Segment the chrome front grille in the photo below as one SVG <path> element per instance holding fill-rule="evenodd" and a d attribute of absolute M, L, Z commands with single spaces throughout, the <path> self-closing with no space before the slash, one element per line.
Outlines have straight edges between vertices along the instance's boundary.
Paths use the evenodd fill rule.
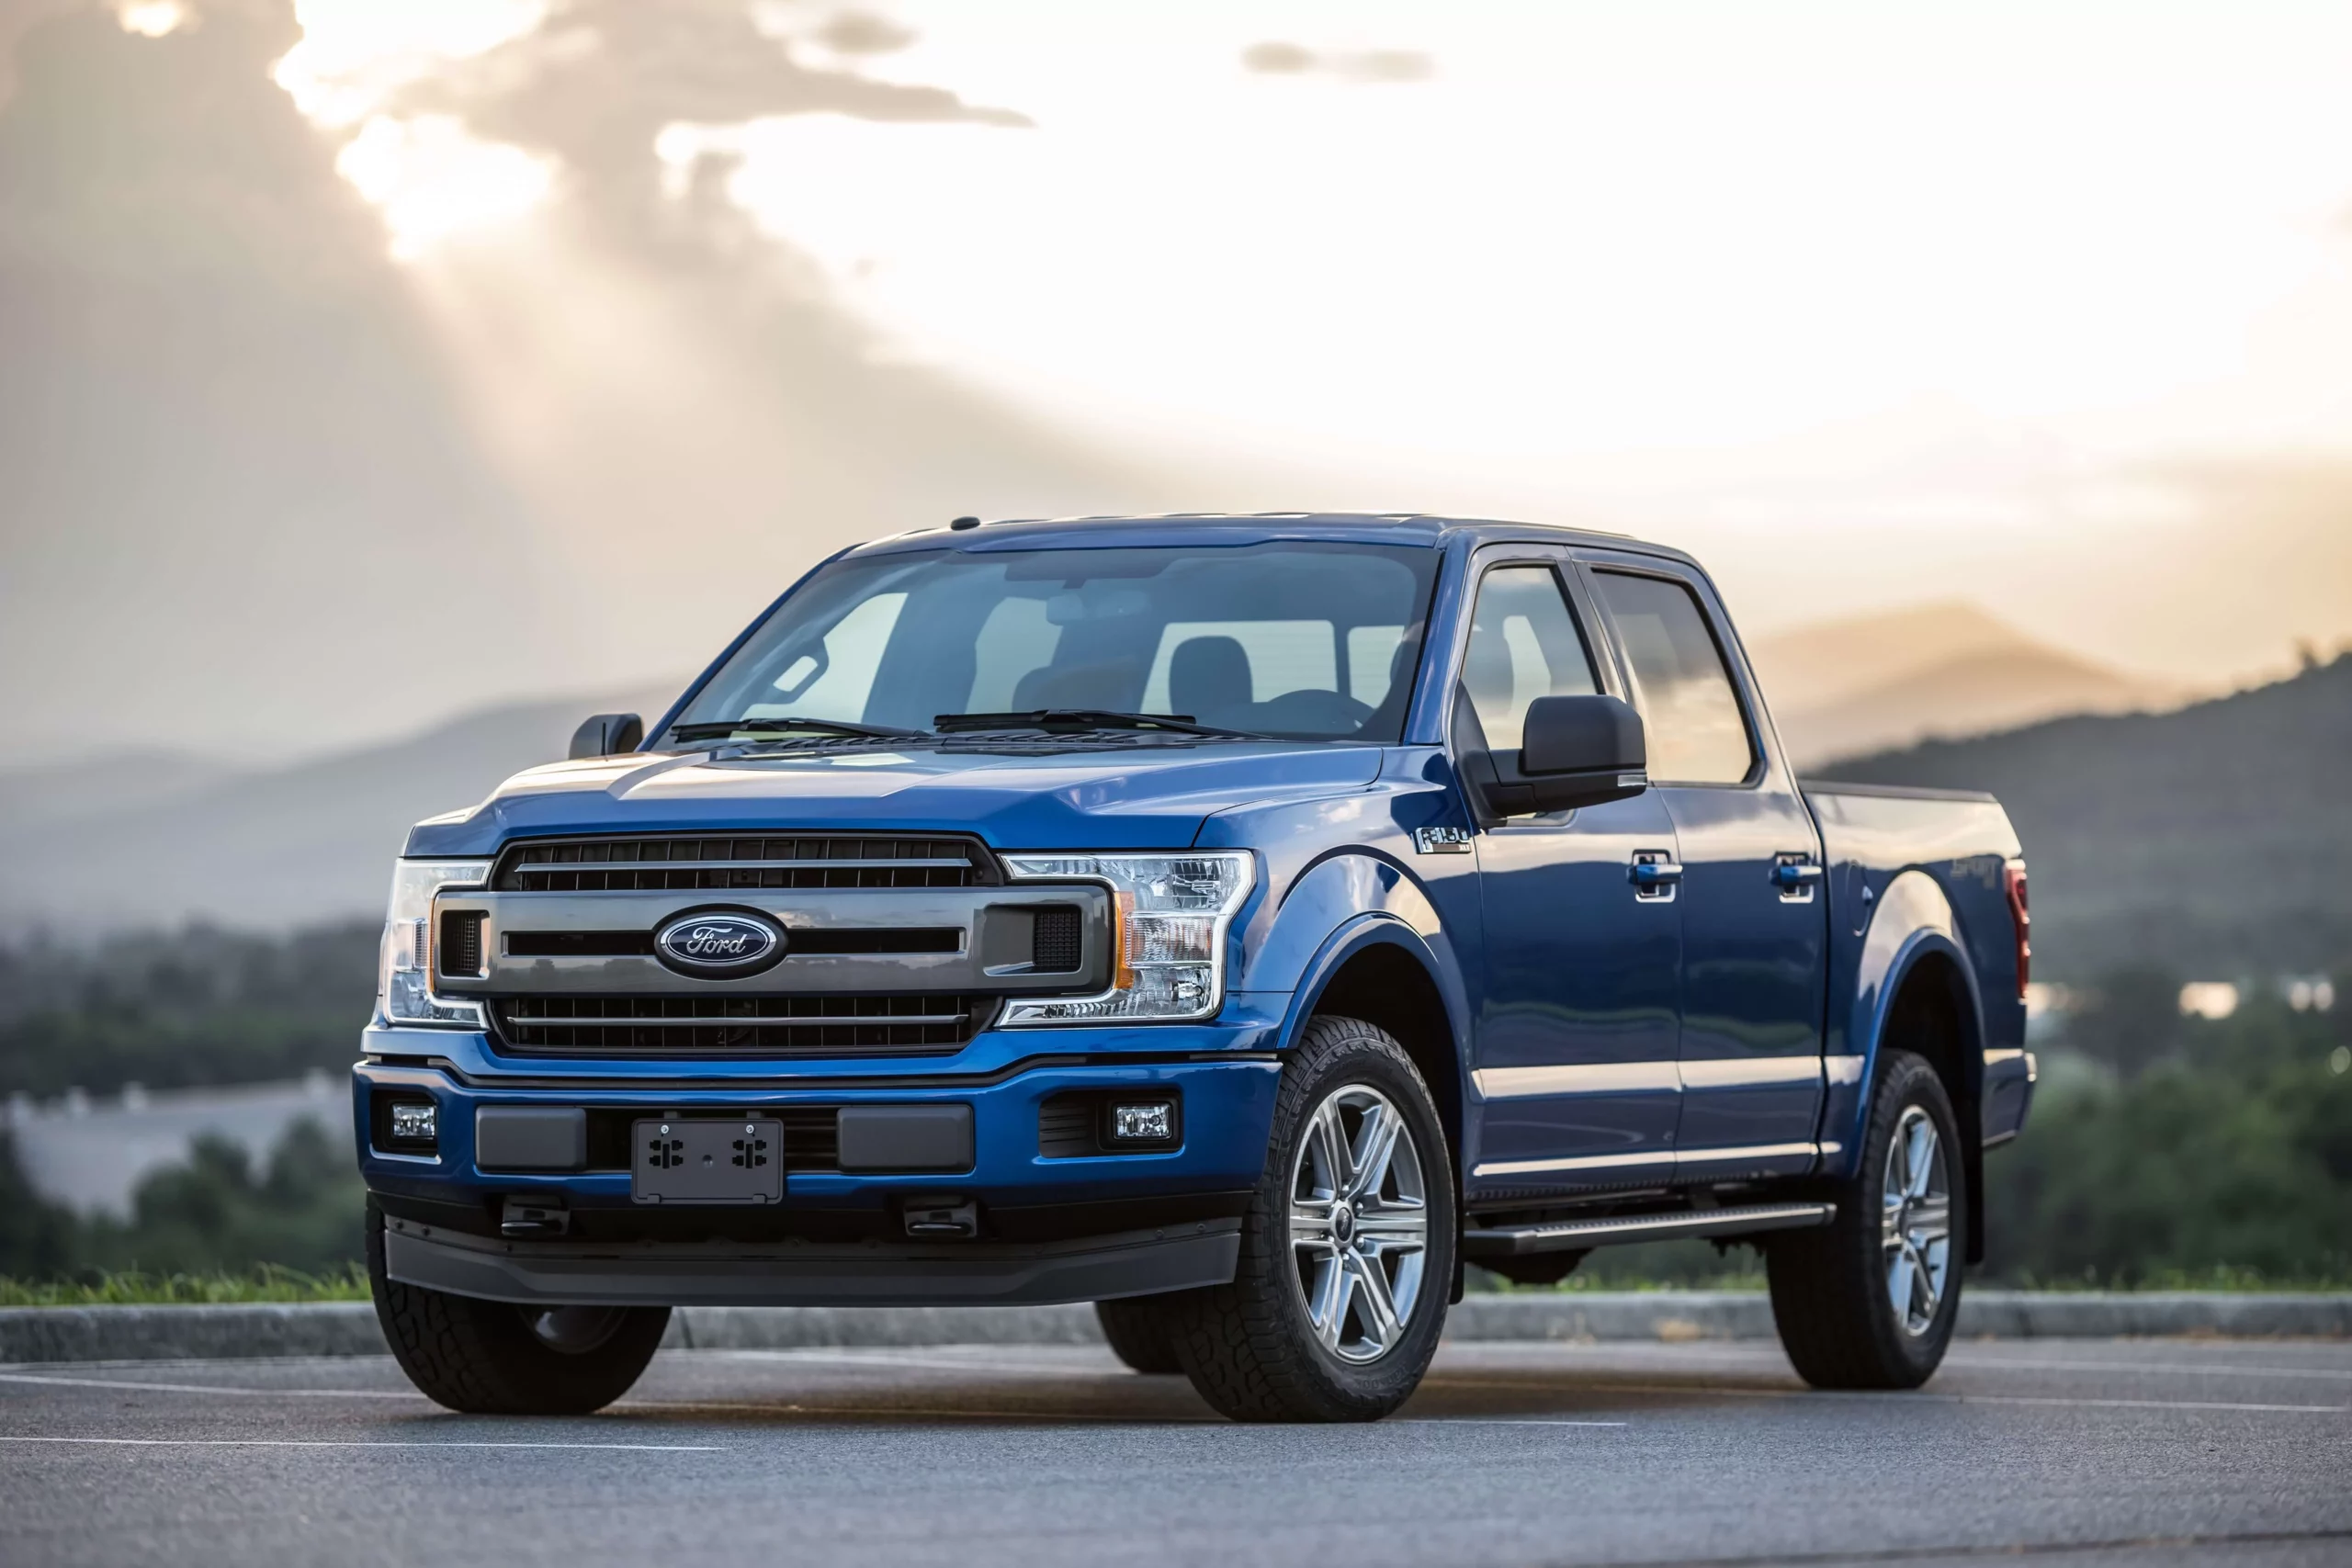
<path fill-rule="evenodd" d="M 952 1053 L 969 1041 L 993 1014 L 997 998 L 956 993 L 904 995 L 820 994 L 783 996 L 515 996 L 492 998 L 491 1010 L 503 1047 L 513 1053 L 571 1055 L 621 1055 L 636 1056 L 923 1055 Z"/>
<path fill-rule="evenodd" d="M 621 892 L 831 889 L 956 888 L 996 884 L 999 880 L 989 854 L 971 840 L 951 838 L 879 838 L 843 836 L 730 835 L 693 837 L 616 837 L 528 841 L 512 846 L 501 856 L 492 884 L 500 892 Z"/>

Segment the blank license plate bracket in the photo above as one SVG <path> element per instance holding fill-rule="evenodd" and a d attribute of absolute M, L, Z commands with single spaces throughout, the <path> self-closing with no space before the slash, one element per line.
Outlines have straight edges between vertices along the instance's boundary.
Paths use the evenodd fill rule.
<path fill-rule="evenodd" d="M 676 1203 L 754 1205 L 780 1203 L 783 1190 L 783 1127 L 780 1120 L 751 1117 L 723 1121 L 713 1119 L 645 1119 L 633 1122 L 632 1199 L 639 1204 Z"/>

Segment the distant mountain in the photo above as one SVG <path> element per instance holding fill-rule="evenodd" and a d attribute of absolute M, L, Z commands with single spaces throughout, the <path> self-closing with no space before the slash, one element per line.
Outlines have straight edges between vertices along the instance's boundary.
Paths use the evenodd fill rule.
<path fill-rule="evenodd" d="M 591 711 L 658 714 L 684 684 L 681 682 L 612 700 L 569 698 L 486 708 L 413 737 L 285 767 L 199 779 L 204 763 L 131 751 L 0 779 L 0 933 L 47 930 L 69 936 L 202 919 L 270 931 L 378 911 L 406 829 L 423 817 L 472 804 L 515 771 L 565 756 L 571 732 Z"/>
<path fill-rule="evenodd" d="M 2187 694 L 2177 686 L 2108 669 L 2035 641 L 1973 605 L 1945 602 L 1830 623 L 1751 640 L 1748 648 L 1783 739 L 1801 768 L 1815 768 L 1832 759 L 1883 750 L 1932 737 L 1952 738 L 1994 731 L 2063 715 L 2120 712 L 2173 705 Z"/>
<path fill-rule="evenodd" d="M 161 749 L 139 749 L 0 771 L 0 834 L 71 820 L 80 816 L 145 807 L 219 783 L 241 771 L 232 761 Z"/>
<path fill-rule="evenodd" d="M 2123 964 L 2154 963 L 2201 979 L 2352 967 L 2352 655 L 2279 682 L 2164 714 L 2067 718 L 1967 740 L 1939 741 L 1837 764 L 1824 775 L 1856 782 L 1987 789 L 2000 796 L 2020 834 L 2030 868 L 2037 972 L 2052 978 L 2085 978 Z"/>

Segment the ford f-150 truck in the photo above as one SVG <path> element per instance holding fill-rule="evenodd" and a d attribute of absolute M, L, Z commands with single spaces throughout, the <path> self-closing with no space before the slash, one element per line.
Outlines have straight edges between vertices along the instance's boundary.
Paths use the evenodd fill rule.
<path fill-rule="evenodd" d="M 571 756 L 413 829 L 393 877 L 378 1005 L 354 1082 L 375 1301 L 396 1356 L 426 1394 L 464 1411 L 581 1412 L 616 1399 L 642 1371 L 677 1304 L 1095 1303 L 1111 1347 L 1138 1371 L 1185 1373 L 1214 1407 L 1241 1419 L 1371 1419 L 1394 1410 L 1422 1376 L 1471 1264 L 1518 1282 L 1557 1281 L 1595 1247 L 1665 1237 L 1734 1239 L 1762 1249 L 1778 1330 L 1798 1371 L 1823 1387 L 1914 1387 L 1938 1367 L 1982 1233 L 1981 1155 L 2022 1128 L 2035 1072 L 2022 1044 L 2029 919 L 2019 841 L 1987 795 L 1800 784 L 1713 585 L 1689 556 L 1605 534 L 1427 516 L 1273 514 L 952 524 L 844 550 L 786 592 L 653 725 L 605 714 L 582 726 Z"/>

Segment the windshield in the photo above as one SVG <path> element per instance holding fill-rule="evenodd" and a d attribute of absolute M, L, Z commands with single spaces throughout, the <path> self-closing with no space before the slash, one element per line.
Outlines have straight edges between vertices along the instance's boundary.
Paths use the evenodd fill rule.
<path fill-rule="evenodd" d="M 1082 709 L 1181 716 L 1206 726 L 1291 739 L 1398 740 L 1439 555 L 1429 547 L 1280 541 L 1241 547 L 1194 547 L 901 553 L 843 560 L 825 568 L 778 608 L 694 699 L 677 726 L 783 716 L 929 731 L 943 716 Z"/>

